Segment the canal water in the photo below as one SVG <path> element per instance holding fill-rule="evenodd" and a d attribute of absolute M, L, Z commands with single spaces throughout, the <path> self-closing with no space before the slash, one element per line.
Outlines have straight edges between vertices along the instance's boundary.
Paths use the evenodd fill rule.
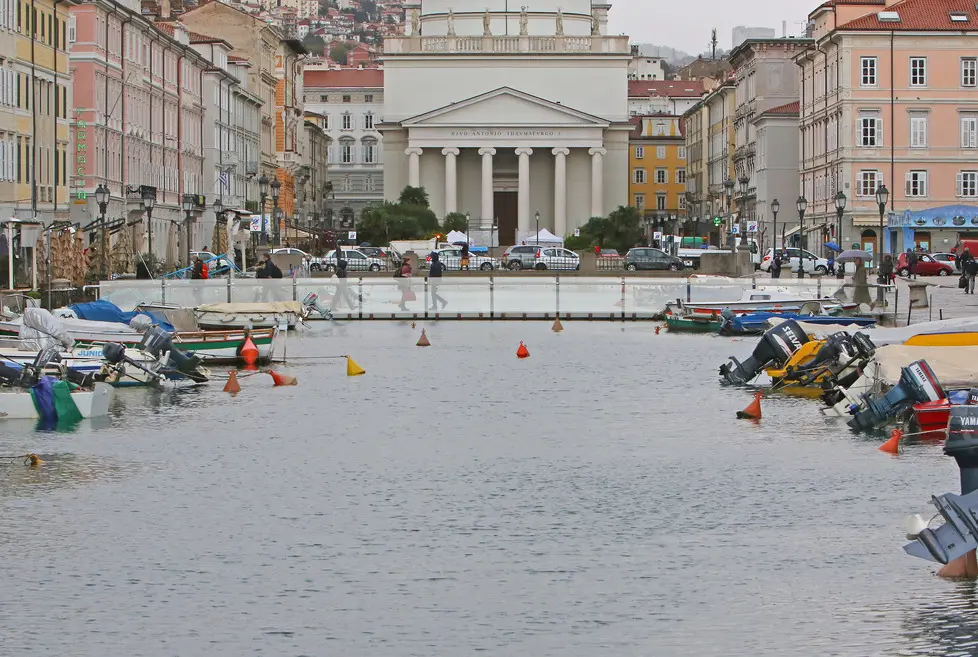
<path fill-rule="evenodd" d="M 733 419 L 752 397 L 748 391 L 719 386 L 716 367 L 729 355 L 746 356 L 756 341 L 656 334 L 651 324 L 569 323 L 561 335 L 542 323 L 429 323 L 430 349 L 415 347 L 420 331 L 405 323 L 320 324 L 306 337 L 288 339 L 298 387 L 273 388 L 267 375 L 243 378 L 241 394 L 232 399 L 217 386 L 164 392 L 121 391 L 110 420 L 65 434 L 40 434 L 18 424 L 0 424 L 0 455 L 39 451 L 47 461 L 39 470 L 0 465 L 0 654 L 87 657 L 301 655 L 458 657 L 475 653 L 495 656 L 968 655 L 978 649 L 975 584 L 940 581 L 933 566 L 902 553 L 904 515 L 926 510 L 929 495 L 957 489 L 956 465 L 934 445 L 912 445 L 896 459 L 876 450 L 879 441 L 853 437 L 841 421 L 824 419 L 812 400 L 766 398 L 760 424 Z M 350 353 L 368 374 L 347 379 L 344 361 L 313 358 Z M 514 357 L 521 340 L 532 354 L 526 361 Z"/>

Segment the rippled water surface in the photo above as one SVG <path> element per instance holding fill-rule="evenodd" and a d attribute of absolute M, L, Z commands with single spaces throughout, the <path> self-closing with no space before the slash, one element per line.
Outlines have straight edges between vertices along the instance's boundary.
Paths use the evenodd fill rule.
<path fill-rule="evenodd" d="M 902 518 L 925 509 L 930 495 L 957 489 L 957 467 L 933 445 L 912 445 L 896 459 L 876 451 L 878 441 L 855 438 L 840 421 L 823 419 L 814 401 L 766 398 L 760 425 L 732 419 L 751 400 L 749 391 L 719 387 L 716 368 L 727 355 L 747 355 L 755 342 L 654 333 L 652 325 L 567 323 L 564 334 L 553 334 L 546 323 L 429 323 L 430 349 L 414 347 L 420 331 L 402 322 L 317 326 L 312 336 L 288 340 L 298 387 L 273 388 L 267 375 L 242 379 L 243 392 L 232 400 L 219 386 L 166 392 L 120 391 L 109 423 L 84 423 L 72 434 L 41 434 L 19 424 L 0 424 L 0 454 L 42 452 L 47 462 L 35 472 L 18 464 L 0 467 L 0 654 L 84 657 L 298 655 L 456 657 L 475 653 L 500 656 L 971 655 L 978 651 L 975 585 L 941 581 L 931 565 L 903 554 Z M 347 353 L 368 370 L 365 376 L 347 379 L 343 362 L 299 358 Z M 520 362 L 514 352 L 522 339 L 533 356 Z"/>

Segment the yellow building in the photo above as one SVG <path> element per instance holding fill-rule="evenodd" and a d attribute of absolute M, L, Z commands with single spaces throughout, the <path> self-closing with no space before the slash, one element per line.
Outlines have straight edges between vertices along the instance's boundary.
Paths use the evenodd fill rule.
<path fill-rule="evenodd" d="M 67 155 L 69 148 L 69 109 L 71 101 L 71 75 L 68 65 L 68 4 L 44 0 L 31 2 L 11 2 L 9 11 L 0 12 L 0 86 L 0 215 L 27 220 L 37 219 L 47 225 L 56 220 L 67 220 L 69 215 Z"/>
<path fill-rule="evenodd" d="M 629 139 L 629 202 L 647 217 L 684 221 L 686 217 L 686 150 L 682 127 L 682 120 L 680 116 L 662 114 L 637 117 L 633 118 L 635 125 Z M 678 231 L 678 225 L 671 228 Z"/>

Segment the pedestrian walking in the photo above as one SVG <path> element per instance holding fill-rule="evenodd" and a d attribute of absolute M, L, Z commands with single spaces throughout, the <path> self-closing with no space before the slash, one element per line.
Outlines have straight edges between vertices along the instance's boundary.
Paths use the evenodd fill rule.
<path fill-rule="evenodd" d="M 348 262 L 344 259 L 338 262 L 335 274 L 336 282 L 337 286 L 331 304 L 331 312 L 337 312 L 340 302 L 345 303 L 351 311 L 354 310 L 355 302 L 351 295 L 351 292 L 348 285 Z"/>
<path fill-rule="evenodd" d="M 890 285 L 895 277 L 893 260 L 891 254 L 886 254 L 880 266 L 878 278 L 878 283 L 881 285 Z"/>
<path fill-rule="evenodd" d="M 409 301 L 416 301 L 416 296 L 410 285 L 410 279 L 412 276 L 412 266 L 409 258 L 405 256 L 398 270 L 395 271 L 395 276 L 399 279 L 398 283 L 401 293 L 401 297 L 399 307 L 401 311 L 408 311 L 406 304 Z"/>
<path fill-rule="evenodd" d="M 978 276 L 978 259 L 970 258 L 963 266 L 963 269 L 967 278 L 968 285 L 966 289 L 966 293 L 974 295 L 976 274 Z"/>
<path fill-rule="evenodd" d="M 460 269 L 469 270 L 469 247 L 468 243 L 464 243 L 461 248 Z"/>
<path fill-rule="evenodd" d="M 913 249 L 907 248 L 907 258 L 908 278 L 916 280 L 917 276 L 917 269 L 918 257 L 916 252 Z"/>
<path fill-rule="evenodd" d="M 773 255 L 772 262 L 770 269 L 771 277 L 773 279 L 779 279 L 781 274 L 781 267 L 782 265 L 781 254 L 779 251 L 775 250 Z"/>
<path fill-rule="evenodd" d="M 440 262 L 440 258 L 437 252 L 431 253 L 431 263 L 429 269 L 429 280 L 432 299 L 431 311 L 437 310 L 437 305 L 439 301 L 444 309 L 447 305 L 447 301 L 439 295 L 439 291 L 440 283 L 446 266 Z"/>

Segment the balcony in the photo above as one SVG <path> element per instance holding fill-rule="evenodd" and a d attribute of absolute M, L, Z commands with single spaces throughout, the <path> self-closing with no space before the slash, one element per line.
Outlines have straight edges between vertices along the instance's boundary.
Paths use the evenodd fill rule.
<path fill-rule="evenodd" d="M 397 36 L 384 39 L 384 55 L 401 55 L 421 53 L 498 54 L 515 54 L 524 53 L 543 54 L 566 53 L 573 54 L 594 53 L 627 55 L 631 53 L 627 36 L 494 36 L 476 37 L 420 36 Z"/>

